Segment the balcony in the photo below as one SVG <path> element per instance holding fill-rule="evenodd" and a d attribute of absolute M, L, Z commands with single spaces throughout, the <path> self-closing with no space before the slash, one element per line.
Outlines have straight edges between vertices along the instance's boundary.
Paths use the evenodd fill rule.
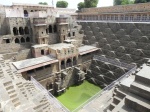
<path fill-rule="evenodd" d="M 34 18 L 33 22 L 34 26 L 43 26 L 48 25 L 46 23 L 46 19 L 44 18 Z"/>

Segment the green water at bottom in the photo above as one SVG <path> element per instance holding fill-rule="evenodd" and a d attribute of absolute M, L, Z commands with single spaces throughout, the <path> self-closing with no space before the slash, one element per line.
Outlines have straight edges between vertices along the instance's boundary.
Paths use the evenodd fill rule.
<path fill-rule="evenodd" d="M 102 89 L 100 88 L 99 87 L 94 85 L 94 84 L 89 83 L 88 81 L 84 81 L 81 85 L 77 86 L 68 87 L 70 88 L 68 89 L 67 89 L 65 93 L 60 96 L 57 97 L 58 100 L 71 111 L 75 109 L 90 98 Z"/>

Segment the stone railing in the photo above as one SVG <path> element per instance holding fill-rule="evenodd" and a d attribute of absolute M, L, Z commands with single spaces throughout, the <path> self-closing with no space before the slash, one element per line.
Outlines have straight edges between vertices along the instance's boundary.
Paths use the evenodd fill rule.
<path fill-rule="evenodd" d="M 42 92 L 43 92 L 43 95 L 44 93 L 49 101 L 50 102 L 56 106 L 56 107 L 61 109 L 61 110 L 65 112 L 69 112 L 69 110 L 62 104 L 49 92 L 38 82 L 31 76 L 31 80 L 35 86 L 36 87 Z"/>
<path fill-rule="evenodd" d="M 96 94 L 85 102 L 79 106 L 79 107 L 72 111 L 73 112 L 77 112 L 85 107 L 87 107 L 91 102 L 99 97 L 106 92 L 110 90 L 118 84 L 119 84 L 120 80 L 121 81 L 130 75 L 135 72 L 137 67 L 135 65 L 133 68 L 126 73 L 116 80 L 114 81 L 106 87 L 101 90 Z"/>
<path fill-rule="evenodd" d="M 110 59 L 103 56 L 94 55 L 93 59 L 96 60 L 107 62 L 114 65 L 125 68 L 129 70 L 135 67 L 135 65 L 133 64 L 129 64 L 122 62 L 121 62 L 118 60 Z"/>
<path fill-rule="evenodd" d="M 135 19 L 131 20 L 107 20 L 93 19 L 77 19 L 76 22 L 149 22 L 150 20 L 150 19 L 142 20 L 143 19 L 139 20 Z"/>

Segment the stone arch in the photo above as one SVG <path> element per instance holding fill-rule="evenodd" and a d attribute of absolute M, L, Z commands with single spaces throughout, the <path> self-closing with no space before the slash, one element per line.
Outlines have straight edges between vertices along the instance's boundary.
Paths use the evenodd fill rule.
<path fill-rule="evenodd" d="M 10 43 L 10 39 L 6 39 L 6 43 Z"/>
<path fill-rule="evenodd" d="M 20 41 L 17 37 L 15 40 L 15 43 L 20 43 Z"/>
<path fill-rule="evenodd" d="M 52 25 L 49 25 L 49 33 L 52 33 Z"/>
<path fill-rule="evenodd" d="M 54 25 L 54 33 L 58 32 L 57 31 L 57 25 Z"/>
<path fill-rule="evenodd" d="M 25 43 L 25 40 L 22 36 L 21 41 L 21 43 Z"/>
<path fill-rule="evenodd" d="M 24 30 L 25 34 L 29 34 L 29 30 L 28 27 L 24 27 L 26 28 Z"/>
<path fill-rule="evenodd" d="M 14 35 L 18 35 L 18 30 L 15 26 L 13 29 L 13 33 Z"/>
<path fill-rule="evenodd" d="M 19 34 L 22 35 L 24 34 L 24 31 L 22 27 L 19 27 Z"/>
<path fill-rule="evenodd" d="M 72 66 L 72 61 L 69 57 L 66 62 L 66 67 L 68 67 Z"/>
<path fill-rule="evenodd" d="M 65 69 L 65 61 L 63 59 L 61 62 L 61 69 Z"/>
<path fill-rule="evenodd" d="M 26 39 L 26 42 L 30 42 L 30 38 L 28 36 Z"/>
<path fill-rule="evenodd" d="M 28 17 L 28 11 L 26 10 L 24 10 L 24 16 L 27 17 Z"/>

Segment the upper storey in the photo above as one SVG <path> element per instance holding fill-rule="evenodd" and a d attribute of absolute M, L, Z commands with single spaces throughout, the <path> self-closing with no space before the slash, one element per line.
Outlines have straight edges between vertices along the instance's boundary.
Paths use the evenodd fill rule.
<path fill-rule="evenodd" d="M 55 8 L 52 6 L 47 5 L 31 4 L 27 4 L 13 3 L 12 6 L 8 6 L 0 5 L 0 16 L 2 12 L 4 14 L 5 14 L 6 17 L 20 17 L 24 18 L 25 16 L 25 18 L 30 17 L 28 18 L 41 17 L 45 17 L 52 16 L 59 17 L 59 15 L 72 15 L 70 14 L 75 13 L 76 10 L 74 9 L 59 8 Z"/>
<path fill-rule="evenodd" d="M 140 3 L 142 4 L 138 4 L 124 5 L 113 6 L 105 7 L 91 8 L 86 8 L 82 9 L 82 11 L 80 12 L 85 13 L 92 13 L 93 15 L 93 13 L 97 14 L 106 13 L 123 13 L 127 12 L 125 13 L 130 12 L 146 12 L 150 11 L 150 3 Z"/>

